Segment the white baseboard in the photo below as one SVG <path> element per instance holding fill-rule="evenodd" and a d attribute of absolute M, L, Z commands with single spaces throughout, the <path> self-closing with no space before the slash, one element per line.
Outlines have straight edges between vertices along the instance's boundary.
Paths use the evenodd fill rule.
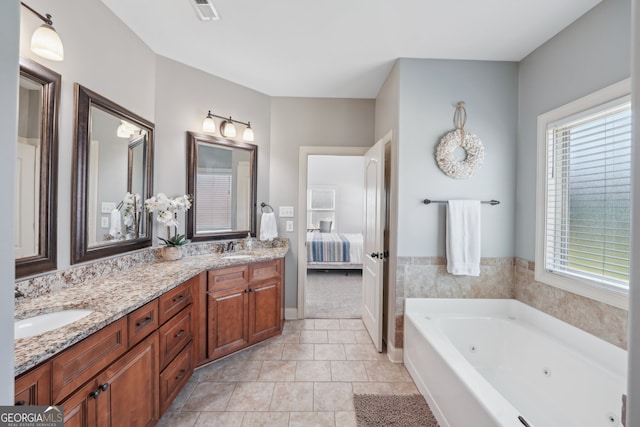
<path fill-rule="evenodd" d="M 294 320 L 298 319 L 298 312 L 297 308 L 285 308 L 284 311 L 284 316 L 285 320 Z"/>
<path fill-rule="evenodd" d="M 403 363 L 403 349 L 401 348 L 396 348 L 389 343 L 387 343 L 387 355 L 389 360 L 394 363 Z"/>

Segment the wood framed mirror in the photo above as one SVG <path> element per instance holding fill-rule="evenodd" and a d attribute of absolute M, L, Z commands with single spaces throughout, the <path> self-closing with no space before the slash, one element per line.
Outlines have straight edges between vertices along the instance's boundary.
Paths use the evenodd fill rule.
<path fill-rule="evenodd" d="M 76 83 L 75 87 L 76 103 L 76 121 L 72 184 L 72 222 L 71 263 L 83 262 L 151 246 L 151 216 L 145 211 L 144 201 L 152 196 L 154 124 L 102 96 Z M 133 198 L 129 194 L 138 195 Z"/>
<path fill-rule="evenodd" d="M 257 146 L 250 144 L 188 131 L 187 152 L 187 193 L 193 196 L 193 207 L 187 212 L 186 227 L 187 238 L 194 241 L 220 240 L 246 237 L 249 233 L 255 237 L 256 229 Z"/>
<path fill-rule="evenodd" d="M 15 278 L 21 278 L 56 269 L 57 264 L 56 250 L 58 136 L 58 107 L 60 95 L 61 75 L 37 63 L 25 58 L 20 58 L 20 74 L 17 155 L 16 167 L 17 179 L 16 202 L 14 206 L 15 228 Z"/>

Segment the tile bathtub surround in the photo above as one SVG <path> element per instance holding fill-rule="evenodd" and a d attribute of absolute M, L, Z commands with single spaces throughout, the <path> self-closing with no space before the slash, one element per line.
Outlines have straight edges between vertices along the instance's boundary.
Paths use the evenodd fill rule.
<path fill-rule="evenodd" d="M 390 362 L 384 353 L 377 353 L 360 319 L 309 319 L 305 320 L 285 321 L 283 335 L 197 370 L 159 423 L 159 427 L 232 426 L 306 427 L 310 426 L 349 427 L 357 425 L 353 403 L 353 394 L 415 394 L 419 393 L 403 365 Z M 293 359 L 286 355 L 297 355 Z"/>
<path fill-rule="evenodd" d="M 627 349 L 627 311 L 534 281 L 535 263 L 519 258 L 482 258 L 481 263 L 481 277 L 455 276 L 446 273 L 446 259 L 442 257 L 399 257 L 397 266 L 396 295 L 395 332 L 392 337 L 395 348 L 402 348 L 404 299 L 412 297 L 451 298 L 514 298 L 622 348 Z"/>
<path fill-rule="evenodd" d="M 535 281 L 535 263 L 521 259 L 515 259 L 515 298 L 535 308 L 594 335 L 623 349 L 627 349 L 628 314 L 626 310 L 615 307 L 551 286 Z"/>
<path fill-rule="evenodd" d="M 96 279 L 126 270 L 133 267 L 159 261 L 159 248 L 147 248 L 119 256 L 100 260 L 86 264 L 71 267 L 67 269 L 47 273 L 16 282 L 16 288 L 27 298 L 40 296 L 81 284 L 89 280 Z M 215 242 L 192 243 L 182 247 L 184 257 L 197 256 L 222 253 L 228 241 Z M 288 239 L 279 238 L 267 242 L 254 239 L 253 246 L 255 250 L 274 248 L 288 248 Z M 246 249 L 245 239 L 238 239 L 235 250 L 241 251 Z"/>

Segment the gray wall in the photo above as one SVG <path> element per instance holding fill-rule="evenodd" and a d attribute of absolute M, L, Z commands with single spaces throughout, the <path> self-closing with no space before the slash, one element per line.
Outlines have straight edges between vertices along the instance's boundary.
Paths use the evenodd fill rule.
<path fill-rule="evenodd" d="M 202 123 L 208 111 L 223 116 L 230 116 L 243 122 L 250 121 L 255 134 L 254 144 L 258 146 L 258 183 L 257 196 L 258 204 L 269 199 L 270 117 L 270 97 L 261 93 L 236 84 L 169 59 L 159 56 L 157 60 L 156 90 L 156 139 L 154 177 L 154 193 L 163 192 L 170 196 L 186 193 L 186 151 L 187 131 L 202 132 Z M 237 124 L 239 142 L 245 127 Z M 180 218 L 180 233 L 184 232 L 185 220 Z M 220 137 L 219 128 L 215 135 Z M 218 126 L 221 120 L 215 119 Z"/>
<path fill-rule="evenodd" d="M 399 64 L 399 120 L 398 199 L 398 241 L 397 256 L 445 256 L 445 208 L 443 204 L 425 206 L 421 201 L 426 198 L 437 200 L 460 199 L 497 199 L 502 203 L 497 206 L 482 206 L 482 257 L 496 257 L 513 256 L 514 210 L 518 72 L 517 63 L 503 62 L 414 59 L 400 59 Z M 486 149 L 483 167 L 471 178 L 460 180 L 451 178 L 442 173 L 437 165 L 434 154 L 441 138 L 455 127 L 452 121 L 455 103 L 465 101 L 468 117 L 464 130 L 477 134 Z"/>
<path fill-rule="evenodd" d="M 308 157 L 308 187 L 318 186 L 335 188 L 336 192 L 335 209 L 335 222 L 331 231 L 343 233 L 363 233 L 364 227 L 364 158 L 359 156 L 335 156 L 313 155 Z M 305 219 L 301 215 L 301 220 Z"/>
<path fill-rule="evenodd" d="M 0 200 L 14 200 L 16 144 L 10 141 L 17 141 L 17 120 L 19 59 L 19 12 L 20 6 L 18 0 L 5 0 L 0 3 L 0 72 L 0 120 L 0 138 L 3 154 L 0 158 Z M 7 344 L 13 342 L 13 326 L 14 296 L 10 294 L 14 287 L 14 243 L 12 238 L 0 239 L 0 310 L 0 340 L 3 344 L 0 348 L 0 405 L 14 405 L 14 362 L 13 345 Z M 4 236 L 13 236 L 13 214 L 0 223 L 0 233 Z"/>
<path fill-rule="evenodd" d="M 76 0 L 62 1 L 32 0 L 27 3 L 36 10 L 53 15 L 54 25 L 64 43 L 65 59 L 61 62 L 48 61 L 32 54 L 29 48 L 32 33 L 42 22 L 26 9 L 21 7 L 20 55 L 31 59 L 61 74 L 62 78 L 59 118 L 58 211 L 58 236 L 57 241 L 58 269 L 68 268 L 70 261 L 71 184 L 75 105 L 74 96 L 74 83 L 77 82 L 148 120 L 154 122 L 156 58 L 155 54 L 99 0 Z"/>
<path fill-rule="evenodd" d="M 519 84 L 516 211 L 515 256 L 531 261 L 535 259 L 536 136 L 537 116 L 628 77 L 630 73 L 630 0 L 605 0 L 521 61 L 519 68 Z"/>
<path fill-rule="evenodd" d="M 368 147 L 374 144 L 374 100 L 350 99 L 280 98 L 276 97 L 271 99 L 271 146 L 269 182 L 272 190 L 270 200 L 265 200 L 278 212 L 278 206 L 294 206 L 295 221 L 300 221 L 300 214 L 297 210 L 298 204 L 298 165 L 299 147 L 306 146 Z M 292 308 L 297 306 L 297 232 L 285 232 L 285 219 L 279 219 L 278 225 L 279 235 L 290 239 L 290 249 L 286 257 L 285 307 Z"/>

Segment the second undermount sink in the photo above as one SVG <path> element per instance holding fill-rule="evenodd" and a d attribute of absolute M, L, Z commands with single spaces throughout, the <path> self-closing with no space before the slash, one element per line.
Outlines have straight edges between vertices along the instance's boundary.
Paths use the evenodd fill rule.
<path fill-rule="evenodd" d="M 48 332 L 67 325 L 79 320 L 85 317 L 93 312 L 93 310 L 81 309 L 69 309 L 35 316 L 14 322 L 14 339 L 26 338 Z"/>

